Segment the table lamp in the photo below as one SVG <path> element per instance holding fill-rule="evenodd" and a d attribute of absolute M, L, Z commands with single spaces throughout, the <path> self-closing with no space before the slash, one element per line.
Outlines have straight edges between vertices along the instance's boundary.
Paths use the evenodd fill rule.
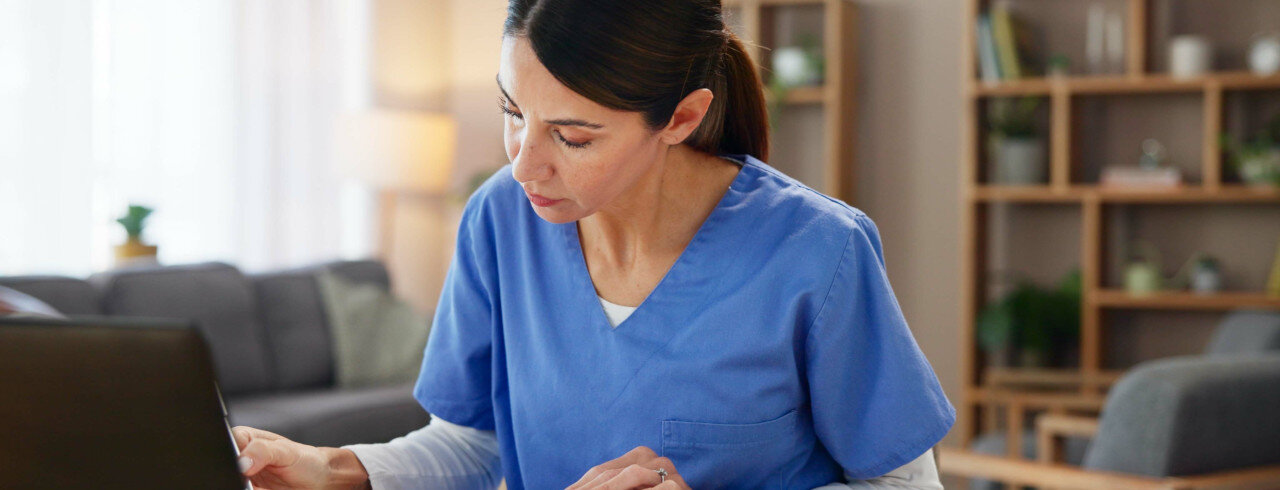
<path fill-rule="evenodd" d="M 401 194 L 440 196 L 448 191 L 455 151 L 457 130 L 455 122 L 450 116 L 419 111 L 380 109 L 348 113 L 338 118 L 334 142 L 336 159 L 340 173 L 379 188 L 379 249 L 383 258 L 389 258 L 396 202 Z"/>

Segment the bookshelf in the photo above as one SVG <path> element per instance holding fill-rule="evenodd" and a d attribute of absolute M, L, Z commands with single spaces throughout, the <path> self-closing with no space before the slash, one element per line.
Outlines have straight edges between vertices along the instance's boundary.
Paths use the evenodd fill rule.
<path fill-rule="evenodd" d="M 960 306 L 962 390 L 957 428 L 961 444 L 966 448 L 980 432 L 1020 427 L 1036 412 L 1100 411 L 1107 389 L 1121 373 L 1105 368 L 1105 335 L 1110 311 L 1121 310 L 1132 312 L 1166 311 L 1219 313 L 1238 308 L 1280 310 L 1280 299 L 1258 291 L 1228 291 L 1206 294 L 1172 291 L 1136 296 L 1107 284 L 1108 271 L 1120 264 L 1109 264 L 1110 210 L 1122 207 L 1187 206 L 1280 206 L 1280 188 L 1248 186 L 1231 180 L 1226 174 L 1218 136 L 1224 129 L 1227 97 L 1248 93 L 1280 93 L 1280 75 L 1258 76 L 1243 70 L 1223 70 L 1192 78 L 1173 78 L 1155 67 L 1153 18 L 1167 18 L 1171 9 L 1191 8 L 1176 0 L 1106 0 L 1113 6 L 1123 6 L 1125 33 L 1123 73 L 1107 75 L 1072 75 L 1044 76 L 987 82 L 980 77 L 977 20 L 992 4 L 992 0 L 965 0 L 962 76 L 963 111 L 960 191 L 961 221 L 961 297 Z M 976 318 L 989 300 L 987 280 L 993 205 L 1068 207 L 1078 214 L 1079 244 L 1078 261 L 1082 275 L 1080 346 L 1078 365 L 1065 369 L 1043 370 L 991 367 L 976 342 Z M 1198 119 L 1179 122 L 1194 123 L 1199 147 L 1191 179 L 1177 188 L 1149 189 L 1108 186 L 1083 177 L 1083 166 L 1096 163 L 1082 155 L 1088 143 L 1079 136 L 1091 113 L 1078 109 L 1086 97 L 1107 97 L 1105 102 L 1164 96 L 1185 97 L 1200 109 Z M 995 97 L 1042 96 L 1046 101 L 1048 179 L 1043 185 L 1006 185 L 988 181 L 985 165 L 983 105 Z M 1084 2 L 1015 1 L 1023 9 L 1083 9 Z M 1020 455 L 1020 431 L 1006 430 L 1008 456 Z M 1274 238 L 1259 247 L 1275 248 Z M 1257 267 L 1270 269 L 1270 262 Z"/>
<path fill-rule="evenodd" d="M 854 200 L 856 115 L 855 97 L 856 79 L 856 4 L 851 0 L 724 0 L 722 4 L 729 27 L 744 41 L 766 84 L 770 81 L 769 51 L 790 42 L 781 31 L 806 29 L 820 34 L 824 70 L 823 85 L 794 88 L 787 92 L 783 103 L 778 107 L 782 113 L 771 143 L 772 153 L 770 164 L 830 196 L 852 204 Z"/>

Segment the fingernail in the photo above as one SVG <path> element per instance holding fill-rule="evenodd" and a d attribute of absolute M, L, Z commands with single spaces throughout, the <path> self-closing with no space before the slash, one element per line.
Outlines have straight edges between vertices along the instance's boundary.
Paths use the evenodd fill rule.
<path fill-rule="evenodd" d="M 253 462 L 252 458 L 246 456 L 242 456 L 238 458 L 238 465 L 241 472 L 244 473 L 253 466 Z"/>

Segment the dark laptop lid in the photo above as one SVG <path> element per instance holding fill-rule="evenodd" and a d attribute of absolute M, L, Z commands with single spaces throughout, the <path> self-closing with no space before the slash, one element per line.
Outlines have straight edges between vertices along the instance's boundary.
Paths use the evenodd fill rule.
<path fill-rule="evenodd" d="M 199 332 L 190 323 L 115 319 L 65 321 L 0 318 L 0 453 L 0 488 L 149 488 L 242 489 L 246 486 L 235 465 L 236 451 L 225 420 L 225 409 L 218 395 L 208 349 Z"/>

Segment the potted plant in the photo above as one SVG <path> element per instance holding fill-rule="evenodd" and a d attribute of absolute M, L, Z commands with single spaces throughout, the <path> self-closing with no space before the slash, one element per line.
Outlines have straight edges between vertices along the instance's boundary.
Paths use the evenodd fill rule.
<path fill-rule="evenodd" d="M 1039 367 L 1065 364 L 1078 343 L 1082 285 L 1080 271 L 1076 269 L 1066 274 L 1053 289 L 1042 288 L 1025 279 L 1019 279 L 1013 289 L 999 299 L 987 305 L 980 313 L 976 326 L 979 345 L 995 360 L 992 365 L 1015 365 L 1026 367 Z"/>
<path fill-rule="evenodd" d="M 1027 185 L 1042 184 L 1047 182 L 1047 165 L 1045 145 L 1039 134 L 1036 119 L 1037 112 L 1042 102 L 1041 97 L 1018 97 L 1016 98 L 996 98 L 988 102 L 987 111 L 987 119 L 989 127 L 988 152 L 990 158 L 995 164 L 995 181 L 1004 184 Z"/>
<path fill-rule="evenodd" d="M 1250 140 L 1238 143 L 1226 132 L 1221 133 L 1220 138 L 1221 147 L 1226 152 L 1229 162 L 1235 169 L 1244 183 L 1256 186 L 1280 186 L 1280 114 L 1276 114 L 1269 122 L 1267 127 L 1257 133 Z"/>
<path fill-rule="evenodd" d="M 154 260 L 158 252 L 158 246 L 145 244 L 142 238 L 147 218 L 153 213 L 153 209 L 145 206 L 131 204 L 126 214 L 116 220 L 124 227 L 128 238 L 125 243 L 116 246 L 115 253 L 118 265 L 141 260 Z"/>

